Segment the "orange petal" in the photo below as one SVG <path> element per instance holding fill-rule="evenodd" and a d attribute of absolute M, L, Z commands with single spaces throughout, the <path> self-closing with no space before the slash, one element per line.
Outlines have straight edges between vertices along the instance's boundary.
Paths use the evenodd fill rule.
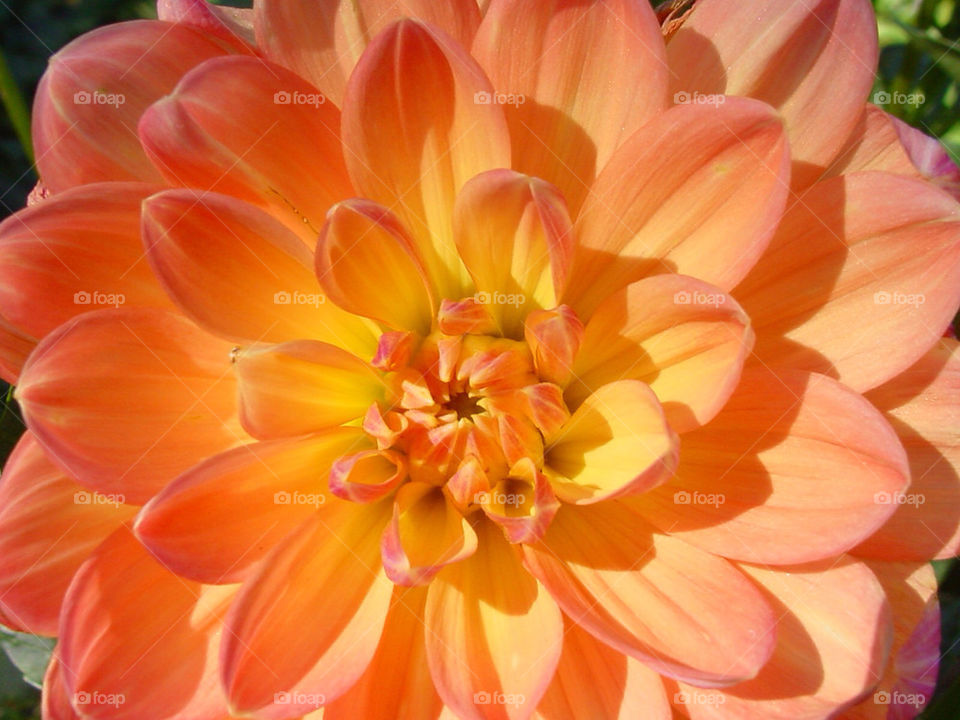
<path fill-rule="evenodd" d="M 889 498 L 897 510 L 885 525 L 856 549 L 855 554 L 887 560 L 911 560 L 924 561 L 934 558 L 950 558 L 960 553 L 960 417 L 960 342 L 945 338 L 908 370 L 867 394 L 867 398 L 886 414 L 905 447 L 910 462 L 911 484 L 900 493 Z"/>
<path fill-rule="evenodd" d="M 30 432 L 25 432 L 7 460 L 0 482 L 0 607 L 8 625 L 25 632 L 52 636 L 57 634 L 58 619 L 63 597 L 76 570 L 101 541 L 133 516 L 134 509 L 124 505 L 121 498 L 87 491 L 51 462 Z"/>
<path fill-rule="evenodd" d="M 542 543 L 523 547 L 525 565 L 548 589 L 569 618 L 611 647 L 639 659 L 656 672 L 708 685 L 736 683 L 755 676 L 773 651 L 775 615 L 757 589 L 731 563 L 652 530 L 642 519 L 617 501 L 591 507 L 565 506 L 557 513 Z"/>
<path fill-rule="evenodd" d="M 312 82 L 330 96 L 334 103 L 342 106 L 349 76 L 369 43 L 390 24 L 403 18 L 415 18 L 441 29 L 464 47 L 468 49 L 481 19 L 475 0 L 450 0 L 443 2 L 432 0 L 357 0 L 317 5 L 313 0 L 286 0 L 281 3 L 258 3 L 255 9 L 255 21 L 258 43 L 269 58 L 286 66 Z"/>
<path fill-rule="evenodd" d="M 762 254 L 779 221 L 786 200 L 789 155 L 782 123 L 769 106 L 750 100 L 727 97 L 721 105 L 683 105 L 663 113 L 629 138 L 603 169 L 577 221 L 578 252 L 566 301 L 585 319 L 611 291 L 648 275 L 672 272 L 690 275 L 728 291 L 745 275 Z"/>
<path fill-rule="evenodd" d="M 343 424 L 364 416 L 371 404 L 384 399 L 385 387 L 375 370 L 354 355 L 335 346 L 311 340 L 301 340 L 268 347 L 254 347 L 243 351 L 236 356 L 235 368 L 237 373 L 241 420 L 249 434 L 261 439 L 296 436 Z"/>
<path fill-rule="evenodd" d="M 617 651 L 598 640 L 567 618 L 565 624 L 563 652 L 552 682 L 538 707 L 538 718 L 545 720 L 568 720 L 572 718 L 608 718 L 612 720 L 633 720 L 641 710 L 644 720 L 669 720 L 673 717 L 660 675 L 637 660 Z"/>
<path fill-rule="evenodd" d="M 316 89 L 291 72 L 256 57 L 224 57 L 203 64 L 183 78 L 172 94 L 153 105 L 140 120 L 139 133 L 145 149 L 165 179 L 172 184 L 232 195 L 267 209 L 312 246 L 329 206 L 353 194 L 344 166 L 339 134 L 340 112 Z"/>
<path fill-rule="evenodd" d="M 595 176 L 622 141 L 667 106 L 668 67 L 659 25 L 649 4 L 632 0 L 605 0 L 598 2 L 519 0 L 495 0 L 486 13 L 472 49 L 499 92 L 483 100 L 504 105 L 513 144 L 514 169 L 546 179 L 559 187 L 575 216 Z"/>
<path fill-rule="evenodd" d="M 444 298 L 441 302 L 438 317 L 438 327 L 441 333 L 453 336 L 467 334 L 494 334 L 498 332 L 497 324 L 491 312 L 491 306 L 484 304 L 480 292 L 476 296 L 455 301 Z"/>
<path fill-rule="evenodd" d="M 243 587 L 231 609 L 223 637 L 220 660 L 221 677 L 235 715 L 252 714 L 271 720 L 307 712 L 342 695 L 359 679 L 374 656 L 389 606 L 393 586 L 380 568 L 379 531 L 389 519 L 389 504 L 363 505 L 336 502 L 308 520 L 270 553 L 252 578 Z"/>
<path fill-rule="evenodd" d="M 38 88 L 34 104 L 32 133 L 39 173 L 50 192 L 57 193 L 75 185 L 112 180 L 160 181 L 160 175 L 145 155 L 136 134 L 137 121 L 150 104 L 170 92 L 183 74 L 205 60 L 225 54 L 219 44 L 186 26 L 154 21 L 133 21 L 99 28 L 76 39 L 53 56 Z"/>
<path fill-rule="evenodd" d="M 28 425 L 48 452 L 82 484 L 107 494 L 122 494 L 128 503 L 142 504 L 185 469 L 204 458 L 237 444 L 244 436 L 236 420 L 235 382 L 230 371 L 230 345 L 203 332 L 182 317 L 158 310 L 120 309 L 87 313 L 67 323 L 41 341 L 25 368 L 16 392 Z"/>
<path fill-rule="evenodd" d="M 465 561 L 451 565 L 438 575 L 429 587 L 425 612 L 427 659 L 437 691 L 454 713 L 465 720 L 517 720 L 530 718 L 554 674 L 562 649 L 563 621 L 556 604 L 543 587 L 524 570 L 513 550 L 492 523 L 477 525 L 481 551 Z"/>
<path fill-rule="evenodd" d="M 671 90 L 676 102 L 689 102 L 699 95 L 720 93 L 752 97 L 768 103 L 778 109 L 786 124 L 794 163 L 792 183 L 795 188 L 809 185 L 830 164 L 856 126 L 874 80 L 877 63 L 877 22 L 870 4 L 861 0 L 818 0 L 804 4 L 788 0 L 763 0 L 732 5 L 724 0 L 704 0 L 698 3 L 668 44 L 667 55 L 671 70 Z"/>
<path fill-rule="evenodd" d="M 857 127 L 826 173 L 830 176 L 848 174 L 865 171 L 884 171 L 918 178 L 923 177 L 911 160 L 898 134 L 893 117 L 876 106 L 868 104 Z"/>
<path fill-rule="evenodd" d="M 682 433 L 706 423 L 719 411 L 736 387 L 743 365 L 753 346 L 754 338 L 749 319 L 734 299 L 717 288 L 689 277 L 666 274 L 643 279 L 611 295 L 598 308 L 587 325 L 581 349 L 574 365 L 575 378 L 567 388 L 566 397 L 572 403 L 580 402 L 594 388 L 620 379 L 629 378 L 646 382 L 656 394 L 673 429 Z"/>
<path fill-rule="evenodd" d="M 209 583 L 239 582 L 249 575 L 250 570 L 289 532 L 327 503 L 337 501 L 329 492 L 326 477 L 333 460 L 363 442 L 362 433 L 353 428 L 338 428 L 309 438 L 250 444 L 216 455 L 179 476 L 145 506 L 137 517 L 135 532 L 138 538 L 162 564 L 183 577 Z"/>
<path fill-rule="evenodd" d="M 0 378 L 13 386 L 18 382 L 21 369 L 30 353 L 36 345 L 37 340 L 31 336 L 25 334 L 0 317 Z"/>
<path fill-rule="evenodd" d="M 331 209 L 321 232 L 316 251 L 316 272 L 321 285 L 331 300 L 347 311 L 380 321 L 395 329 L 416 331 L 424 335 L 429 333 L 435 312 L 422 259 L 401 222 L 387 209 L 375 203 L 359 199 L 342 202 Z"/>
<path fill-rule="evenodd" d="M 473 554 L 477 549 L 477 536 L 470 524 L 447 498 L 440 488 L 431 484 L 414 482 L 404 485 L 397 493 L 394 503 L 392 522 L 384 530 L 381 542 L 381 551 L 385 572 L 394 583 L 407 586 L 427 584 L 446 565 L 457 562 Z"/>
<path fill-rule="evenodd" d="M 378 648 L 366 671 L 360 679 L 347 693 L 323 708 L 323 720 L 438 720 L 442 707 L 442 703 L 434 688 L 426 660 L 423 617 L 427 588 L 396 588 Z"/>
<path fill-rule="evenodd" d="M 755 353 L 765 365 L 798 368 L 833 376 L 860 392 L 875 387 L 911 366 L 941 337 L 960 303 L 960 204 L 926 182 L 885 173 L 870 172 L 834 178 L 817 184 L 788 210 L 769 249 L 735 294 L 750 316 L 758 337 Z"/>
<path fill-rule="evenodd" d="M 622 380 L 602 386 L 583 401 L 566 424 L 561 427 L 555 436 L 547 438 L 545 471 L 558 497 L 565 502 L 588 504 L 629 494 L 642 493 L 668 480 L 675 470 L 679 451 L 678 438 L 667 424 L 663 411 L 654 394 L 645 383 L 632 380 Z"/>
<path fill-rule="evenodd" d="M 0 224 L 0 271 L 5 281 L 0 288 L 0 315 L 25 335 L 42 337 L 70 318 L 86 311 L 121 305 L 173 309 L 173 305 L 157 281 L 146 261 L 140 235 L 140 206 L 144 198 L 160 190 L 162 186 L 136 183 L 97 183 L 67 190 L 15 214 Z"/>
<path fill-rule="evenodd" d="M 776 647 L 770 660 L 753 680 L 721 690 L 712 690 L 681 684 L 682 700 L 692 720 L 790 720 L 835 717 L 840 709 L 864 695 L 880 679 L 890 646 L 891 618 L 883 589 L 865 565 L 841 557 L 819 565 L 808 565 L 775 570 L 742 565 L 743 572 L 761 587 L 778 617 Z"/>
<path fill-rule="evenodd" d="M 683 447 L 676 480 L 637 499 L 636 508 L 662 530 L 713 553 L 733 559 L 779 565 L 812 561 L 840 554 L 872 534 L 896 509 L 892 501 L 908 488 L 909 470 L 900 440 L 880 413 L 859 395 L 828 377 L 797 372 L 775 375 L 764 369 L 748 370 L 730 401 L 708 426 L 683 436 Z"/>
<path fill-rule="evenodd" d="M 162 283 L 187 313 L 210 331 L 243 342 L 280 342 L 311 337 L 371 356 L 376 338 L 366 323 L 345 313 L 328 301 L 314 277 L 312 253 L 290 231 L 262 210 L 229 196 L 187 190 L 170 190 L 151 197 L 143 206 L 143 233 L 149 259 Z"/>
<path fill-rule="evenodd" d="M 931 136 L 916 128 L 910 126 L 897 118 L 890 116 L 890 120 L 912 163 L 922 175 L 952 195 L 956 199 L 960 200 L 960 167 L 951 153 L 939 138 Z"/>
<path fill-rule="evenodd" d="M 109 537 L 80 569 L 65 599 L 57 651 L 61 658 L 68 695 L 85 718 L 127 720 L 168 717 L 219 718 L 227 714 L 224 698 L 217 682 L 217 651 L 224 615 L 236 591 L 236 586 L 213 587 L 187 581 L 160 566 L 124 527 Z"/>
<path fill-rule="evenodd" d="M 454 232 L 459 253 L 478 290 L 475 298 L 488 307 L 504 334 L 517 338 L 522 332 L 523 317 L 533 308 L 553 308 L 558 304 L 565 288 L 573 251 L 574 240 L 565 202 L 556 188 L 542 181 L 507 170 L 494 170 L 480 175 L 467 182 L 458 196 L 454 210 Z"/>
<path fill-rule="evenodd" d="M 160 20 L 177 23 L 184 23 L 201 31 L 205 34 L 214 36 L 233 50 L 240 52 L 252 52 L 252 47 L 255 43 L 253 35 L 253 10 L 215 6 L 205 0 L 157 0 L 157 15 Z"/>
<path fill-rule="evenodd" d="M 911 719 L 921 712 L 934 693 L 940 661 L 941 630 L 936 577 L 930 563 L 897 563 L 878 561 L 866 562 L 882 585 L 891 607 L 894 625 L 894 641 L 883 678 L 875 691 L 859 704 L 845 711 L 844 720 L 885 720 L 889 717 Z"/>
<path fill-rule="evenodd" d="M 81 716 L 75 711 L 71 703 L 72 699 L 68 694 L 63 680 L 62 665 L 57 654 L 52 654 L 44 676 L 42 686 L 42 717 L 46 720 L 82 720 Z"/>
<path fill-rule="evenodd" d="M 498 106 L 475 103 L 475 94 L 491 91 L 488 80 L 472 58 L 446 36 L 431 27 L 408 19 L 395 24 L 375 38 L 352 74 L 343 106 L 343 136 L 347 166 L 359 194 L 385 205 L 398 215 L 414 236 L 432 279 L 435 298 L 460 298 L 467 295 L 468 279 L 457 252 L 451 219 L 455 197 L 467 180 L 481 172 L 510 165 L 509 141 L 502 111 Z"/>

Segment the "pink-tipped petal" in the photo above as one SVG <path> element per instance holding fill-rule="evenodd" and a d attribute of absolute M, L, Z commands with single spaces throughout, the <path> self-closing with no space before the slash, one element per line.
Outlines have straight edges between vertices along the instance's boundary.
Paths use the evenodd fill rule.
<path fill-rule="evenodd" d="M 163 21 L 186 24 L 210 36 L 214 36 L 232 50 L 239 52 L 251 52 L 254 44 L 253 21 L 253 10 L 217 6 L 207 0 L 157 0 L 157 17 Z"/>

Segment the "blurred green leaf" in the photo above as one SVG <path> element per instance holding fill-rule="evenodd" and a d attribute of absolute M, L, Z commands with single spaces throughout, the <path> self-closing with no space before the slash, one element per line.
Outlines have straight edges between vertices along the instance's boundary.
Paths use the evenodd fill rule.
<path fill-rule="evenodd" d="M 26 682 L 35 687 L 40 688 L 55 642 L 54 638 L 48 638 L 26 633 L 20 633 L 0 628 L 0 645 L 13 664 L 18 668 Z"/>

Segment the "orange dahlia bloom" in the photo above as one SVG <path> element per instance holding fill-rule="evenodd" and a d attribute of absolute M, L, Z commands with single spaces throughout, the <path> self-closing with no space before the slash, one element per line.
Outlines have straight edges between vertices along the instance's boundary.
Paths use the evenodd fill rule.
<path fill-rule="evenodd" d="M 657 16 L 645 0 L 278 0 L 233 13 L 195 0 L 161 0 L 160 20 L 119 24 L 84 35 L 54 56 L 36 97 L 34 135 L 43 191 L 0 227 L 0 369 L 16 389 L 28 427 L 0 481 L 0 613 L 6 626 L 59 638 L 44 686 L 44 718 L 219 719 L 223 717 L 544 720 L 627 718 L 760 719 L 912 717 L 929 699 L 936 676 L 940 626 L 930 559 L 954 556 L 960 547 L 960 349 L 942 336 L 960 301 L 960 206 L 950 194 L 956 175 L 933 147 L 866 103 L 877 59 L 876 24 L 868 0 L 703 0 Z"/>

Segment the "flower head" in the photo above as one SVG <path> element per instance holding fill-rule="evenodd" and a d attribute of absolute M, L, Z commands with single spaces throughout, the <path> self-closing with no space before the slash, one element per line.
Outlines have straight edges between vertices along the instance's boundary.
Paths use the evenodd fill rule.
<path fill-rule="evenodd" d="M 642 0 L 381 0 L 257 2 L 251 14 L 189 0 L 160 2 L 160 20 L 113 25 L 80 38 L 55 56 L 38 92 L 34 129 L 43 193 L 0 227 L 0 370 L 16 387 L 28 427 L 0 482 L 0 605 L 6 625 L 59 637 L 44 689 L 48 718 L 472 718 L 786 718 L 865 717 L 887 698 L 895 713 L 916 714 L 932 692 L 938 637 L 935 586 L 927 560 L 957 554 L 958 343 L 940 339 L 960 301 L 960 207 L 947 191 L 955 170 L 866 101 L 876 62 L 876 24 L 867 0 L 674 3 L 658 15 Z"/>

